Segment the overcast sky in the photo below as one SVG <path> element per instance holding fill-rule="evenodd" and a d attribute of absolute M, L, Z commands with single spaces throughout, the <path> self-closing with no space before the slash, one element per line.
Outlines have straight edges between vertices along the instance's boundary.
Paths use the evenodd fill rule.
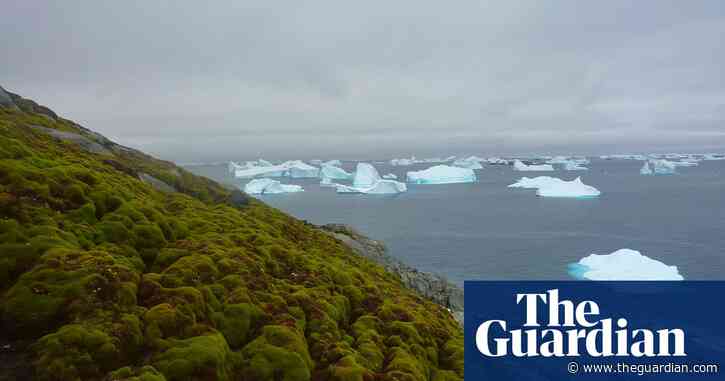
<path fill-rule="evenodd" d="M 47 105 L 61 114 L 122 143 L 182 162 L 250 158 L 366 158 L 411 155 L 541 153 L 610 153 L 636 151 L 725 151 L 725 1 L 460 1 L 213 1 L 88 1 L 9 1 L 2 5 L 0 20 L 1 86 Z"/>

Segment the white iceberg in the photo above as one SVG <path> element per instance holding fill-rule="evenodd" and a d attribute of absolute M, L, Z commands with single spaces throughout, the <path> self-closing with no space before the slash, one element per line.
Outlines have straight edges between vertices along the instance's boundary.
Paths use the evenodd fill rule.
<path fill-rule="evenodd" d="M 519 160 L 516 160 L 513 165 L 513 170 L 518 171 L 555 171 L 551 164 L 531 165 L 527 165 Z"/>
<path fill-rule="evenodd" d="M 339 167 L 342 166 L 342 162 L 340 160 L 334 159 L 335 160 L 330 160 L 322 163 L 319 165 L 335 166 Z"/>
<path fill-rule="evenodd" d="M 644 175 L 646 176 L 653 175 L 653 172 L 651 168 L 650 167 L 649 162 L 645 161 L 643 165 L 640 170 L 640 175 Z"/>
<path fill-rule="evenodd" d="M 369 187 L 358 187 L 336 184 L 337 192 L 340 193 L 350 193 L 373 194 L 395 194 L 405 192 L 407 191 L 407 187 L 405 183 L 392 180 L 387 180 L 381 179 Z"/>
<path fill-rule="evenodd" d="M 562 181 L 559 183 L 552 183 L 547 186 L 538 188 L 536 195 L 542 197 L 554 197 L 577 198 L 591 198 L 600 196 L 601 192 L 594 187 L 582 183 L 581 179 L 578 177 L 571 181 Z"/>
<path fill-rule="evenodd" d="M 708 161 L 716 161 L 725 160 L 725 155 L 717 154 L 704 154 L 703 156 L 703 160 Z"/>
<path fill-rule="evenodd" d="M 474 182 L 477 180 L 475 172 L 472 169 L 456 167 L 444 165 L 437 165 L 421 171 L 411 171 L 407 172 L 407 182 L 419 184 L 437 184 L 464 183 Z"/>
<path fill-rule="evenodd" d="M 557 178 L 546 176 L 541 176 L 533 178 L 523 177 L 515 183 L 507 186 L 511 188 L 538 189 L 536 194 L 541 197 L 555 197 L 578 198 L 592 198 L 601 195 L 600 191 L 593 187 L 582 183 L 579 177 L 571 181 L 567 181 Z"/>
<path fill-rule="evenodd" d="M 289 193 L 302 192 L 303 188 L 298 185 L 292 185 L 282 184 L 278 181 L 272 179 L 264 178 L 262 179 L 255 179 L 246 184 L 244 189 L 245 193 L 252 194 L 272 194 Z"/>
<path fill-rule="evenodd" d="M 320 176 L 322 179 L 339 180 L 349 180 L 353 178 L 353 175 L 347 172 L 343 169 L 333 165 L 323 164 L 320 170 Z"/>
<path fill-rule="evenodd" d="M 456 160 L 451 164 L 456 167 L 472 169 L 483 169 L 481 162 L 483 159 L 473 156 L 467 158 Z"/>
<path fill-rule="evenodd" d="M 353 182 L 353 188 L 372 188 L 375 184 L 381 180 L 381 178 L 374 166 L 368 163 L 358 163 L 356 169 Z"/>
<path fill-rule="evenodd" d="M 676 167 L 693 167 L 698 165 L 699 164 L 697 160 L 693 159 L 683 159 L 683 160 L 672 162 L 672 164 Z"/>
<path fill-rule="evenodd" d="M 508 165 L 509 163 L 509 161 L 505 159 L 497 157 L 491 157 L 486 159 L 486 162 L 491 165 Z"/>
<path fill-rule="evenodd" d="M 564 170 L 569 171 L 584 171 L 589 170 L 588 168 L 583 166 L 581 163 L 574 161 L 568 161 L 564 163 Z"/>
<path fill-rule="evenodd" d="M 388 174 L 382 176 L 384 180 L 385 179 L 390 179 L 394 180 L 398 179 L 397 175 L 396 175 L 392 173 L 388 173 Z"/>
<path fill-rule="evenodd" d="M 299 160 L 289 161 L 284 163 L 283 166 L 287 167 L 288 169 L 289 176 L 293 178 L 315 178 L 319 177 L 319 168 L 310 165 L 303 162 Z"/>
<path fill-rule="evenodd" d="M 394 159 L 390 160 L 390 165 L 395 166 L 409 166 L 414 164 L 417 163 L 415 156 L 413 156 L 409 159 L 405 158 L 398 159 Z"/>
<path fill-rule="evenodd" d="M 288 172 L 288 168 L 283 165 L 274 165 L 270 166 L 256 166 L 245 168 L 237 168 L 234 172 L 234 176 L 237 178 L 244 178 L 267 177 L 279 177 L 286 176 Z"/>
<path fill-rule="evenodd" d="M 524 177 L 520 178 L 517 182 L 508 186 L 510 188 L 538 189 L 544 187 L 563 182 L 563 180 L 554 177 L 546 176 L 539 176 L 534 178 Z"/>
<path fill-rule="evenodd" d="M 679 272 L 677 266 L 669 266 L 657 260 L 648 257 L 635 250 L 627 249 L 621 249 L 607 255 L 602 255 L 592 254 L 583 258 L 576 263 L 569 266 L 569 273 L 576 278 L 598 281 L 637 281 L 684 280 L 684 278 Z"/>
<path fill-rule="evenodd" d="M 650 165 L 655 175 L 667 175 L 676 173 L 676 167 L 673 162 L 663 159 L 657 160 L 650 160 Z"/>

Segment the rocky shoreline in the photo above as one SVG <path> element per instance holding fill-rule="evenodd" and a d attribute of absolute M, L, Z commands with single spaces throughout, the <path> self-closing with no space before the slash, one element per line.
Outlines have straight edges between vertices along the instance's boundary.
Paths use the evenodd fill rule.
<path fill-rule="evenodd" d="M 425 298 L 450 310 L 456 320 L 463 326 L 464 298 L 464 293 L 462 289 L 439 275 L 420 271 L 389 255 L 386 246 L 380 241 L 374 240 L 363 235 L 350 226 L 342 224 L 327 224 L 319 227 L 319 228 L 351 247 L 356 253 L 381 265 L 387 270 L 399 276 L 404 285 Z"/>

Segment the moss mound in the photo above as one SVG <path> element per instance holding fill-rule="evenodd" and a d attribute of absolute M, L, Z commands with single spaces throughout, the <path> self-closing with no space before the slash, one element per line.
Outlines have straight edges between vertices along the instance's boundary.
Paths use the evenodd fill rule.
<path fill-rule="evenodd" d="M 28 345 L 20 347 L 29 363 L 3 369 L 21 370 L 39 380 L 208 380 L 275 381 L 331 380 L 349 381 L 386 380 L 462 380 L 462 332 L 447 310 L 419 298 L 404 287 L 398 278 L 353 252 L 334 238 L 259 202 L 168 163 L 114 143 L 58 116 L 51 117 L 39 107 L 0 108 L 0 335 Z M 140 180 L 145 173 L 179 191 L 165 193 Z M 0 373 L 0 379 L 14 379 L 18 375 Z M 45 128 L 64 133 L 51 135 Z"/>

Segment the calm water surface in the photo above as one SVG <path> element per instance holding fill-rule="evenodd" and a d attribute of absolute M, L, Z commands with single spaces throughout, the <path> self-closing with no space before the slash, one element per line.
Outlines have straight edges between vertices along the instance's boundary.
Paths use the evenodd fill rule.
<path fill-rule="evenodd" d="M 685 279 L 725 279 L 725 161 L 709 161 L 692 168 L 678 168 L 680 174 L 671 176 L 639 176 L 640 161 L 594 161 L 587 172 L 515 172 L 505 166 L 488 166 L 477 172 L 480 182 L 469 184 L 433 185 L 408 185 L 409 192 L 393 196 L 336 194 L 334 189 L 319 187 L 318 180 L 282 179 L 286 183 L 300 184 L 306 189 L 304 193 L 261 196 L 262 201 L 315 224 L 342 223 L 351 225 L 371 237 L 385 242 L 393 255 L 422 270 L 441 273 L 460 285 L 464 280 L 569 279 L 567 265 L 591 253 L 606 254 L 621 248 L 630 248 L 670 265 L 676 265 Z M 531 177 L 539 174 L 557 176 L 568 180 L 580 175 L 585 183 L 596 187 L 604 193 L 597 199 L 553 199 L 536 197 L 533 190 L 510 189 L 506 187 L 523 175 Z M 243 185 L 247 181 L 239 181 L 226 174 L 226 165 L 189 167 L 192 171 L 223 182 Z M 406 171 L 425 168 L 430 165 L 399 167 L 375 164 L 381 174 L 392 172 L 404 180 Z M 343 163 L 347 170 L 354 168 L 355 163 Z"/>

